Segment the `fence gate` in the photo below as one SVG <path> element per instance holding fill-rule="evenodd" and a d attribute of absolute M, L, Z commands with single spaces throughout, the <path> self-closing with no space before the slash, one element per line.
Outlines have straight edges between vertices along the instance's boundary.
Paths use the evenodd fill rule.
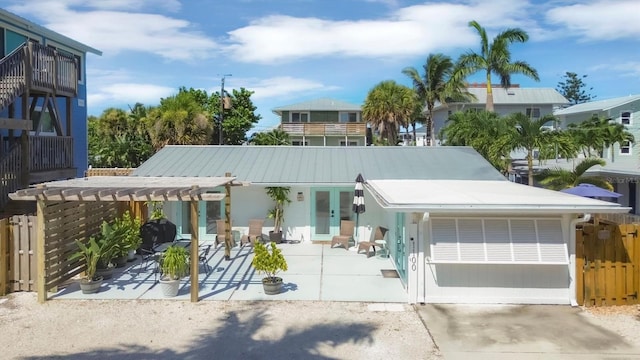
<path fill-rule="evenodd" d="M 637 304 L 640 279 L 639 275 L 640 263 L 639 225 L 629 224 L 614 224 L 602 223 L 597 225 L 585 224 L 582 229 L 576 229 L 576 280 L 577 300 L 579 305 L 590 306 L 625 305 Z"/>
<path fill-rule="evenodd" d="M 23 291 L 36 291 L 36 258 L 35 254 L 36 234 L 36 221 L 37 217 L 34 215 L 18 215 L 0 220 L 0 295 L 4 295 L 8 292 Z"/>

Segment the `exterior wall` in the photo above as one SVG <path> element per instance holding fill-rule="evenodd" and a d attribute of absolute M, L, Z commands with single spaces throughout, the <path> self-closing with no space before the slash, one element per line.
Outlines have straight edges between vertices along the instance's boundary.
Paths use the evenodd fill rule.
<path fill-rule="evenodd" d="M 570 281 L 575 275 L 571 270 L 575 265 L 575 238 L 570 238 L 569 217 L 562 217 L 563 233 L 569 256 L 569 265 L 521 264 L 476 264 L 454 263 L 430 263 L 430 219 L 423 221 L 417 218 L 414 232 L 417 238 L 417 244 L 407 243 L 407 252 L 409 257 L 408 282 L 409 302 L 448 303 L 507 303 L 530 304 L 570 304 L 575 295 L 570 292 L 575 288 Z M 406 215 L 411 219 L 411 214 Z"/>
<path fill-rule="evenodd" d="M 323 123 L 338 123 L 339 121 L 338 112 L 332 111 L 314 111 L 310 112 L 310 122 Z"/>
<path fill-rule="evenodd" d="M 474 109 L 485 110 L 485 104 L 466 104 L 462 105 L 458 104 L 452 104 L 447 107 L 434 111 L 434 124 L 436 137 L 438 137 L 441 130 L 446 124 L 449 116 L 449 111 L 452 114 L 458 111 L 464 111 L 470 109 Z M 527 108 L 540 108 L 540 117 L 553 114 L 553 107 L 551 104 L 513 105 L 508 105 L 494 104 L 495 111 L 501 116 L 505 116 L 519 112 L 525 113 Z"/>
<path fill-rule="evenodd" d="M 323 137 L 313 136 L 309 136 L 304 138 L 305 143 L 306 141 L 306 146 L 341 146 L 340 142 L 345 140 L 345 136 L 331 136 Z M 351 136 L 346 138 L 348 142 L 357 142 L 357 146 L 366 146 L 365 137 L 351 137 Z M 299 136 L 290 137 L 291 141 L 298 141 L 302 142 L 303 138 Z"/>

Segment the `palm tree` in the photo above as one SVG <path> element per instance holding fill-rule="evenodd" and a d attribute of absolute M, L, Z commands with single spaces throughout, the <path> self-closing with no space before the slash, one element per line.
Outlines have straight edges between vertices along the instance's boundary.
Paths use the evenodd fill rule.
<path fill-rule="evenodd" d="M 459 63 L 465 76 L 473 74 L 479 71 L 486 71 L 486 77 L 487 94 L 486 105 L 486 111 L 494 111 L 491 75 L 493 73 L 498 75 L 502 86 L 508 88 L 511 84 L 511 74 L 522 74 L 539 82 L 538 72 L 527 63 L 523 61 L 511 61 L 511 53 L 509 49 L 510 44 L 516 42 L 523 43 L 528 40 L 528 34 L 524 31 L 518 28 L 510 28 L 498 34 L 489 45 L 486 30 L 475 21 L 470 21 L 469 26 L 475 28 L 481 39 L 481 52 L 477 53 L 472 51 L 466 54 L 461 55 Z"/>
<path fill-rule="evenodd" d="M 440 132 L 440 138 L 443 139 L 443 144 L 447 146 L 471 146 L 497 169 L 503 173 L 507 172 L 510 163 L 511 139 L 514 138 L 515 127 L 511 119 L 503 119 L 497 113 L 485 111 L 468 110 L 464 112 L 457 112 L 451 115 L 443 128 Z"/>
<path fill-rule="evenodd" d="M 426 106 L 426 123 L 428 127 L 430 136 L 430 145 L 435 146 L 435 132 L 433 120 L 433 109 L 437 103 L 446 104 L 447 102 L 466 101 L 473 97 L 466 89 L 462 76 L 458 76 L 457 70 L 451 58 L 438 52 L 437 54 L 430 54 L 423 66 L 424 74 L 420 76 L 419 71 L 412 67 L 408 67 L 402 70 L 402 73 L 409 77 L 412 81 L 414 90 L 416 94 L 421 107 Z"/>
<path fill-rule="evenodd" d="M 547 116 L 537 119 L 533 119 L 522 113 L 514 113 L 508 116 L 516 124 L 516 132 L 511 140 L 512 150 L 519 149 L 523 149 L 527 151 L 528 181 L 529 186 L 533 186 L 534 182 L 533 173 L 533 150 L 544 148 L 553 143 L 553 138 L 550 130 L 543 126 L 547 123 L 556 119 L 552 116 Z"/>
<path fill-rule="evenodd" d="M 252 135 L 248 142 L 254 145 L 291 145 L 291 141 L 288 133 L 280 129 L 272 129 L 271 131 L 265 132 L 257 132 Z"/>
<path fill-rule="evenodd" d="M 546 188 L 556 190 L 560 190 L 576 186 L 582 183 L 588 183 L 612 191 L 613 187 L 611 183 L 601 177 L 587 176 L 584 174 L 592 167 L 598 165 L 605 166 L 606 162 L 602 159 L 598 158 L 587 158 L 582 161 L 571 171 L 559 168 L 549 169 L 545 169 L 538 173 L 535 177 L 538 182 Z"/>
<path fill-rule="evenodd" d="M 377 130 L 382 138 L 390 145 L 396 145 L 398 137 L 398 129 L 402 126 L 407 126 L 415 109 L 415 97 L 412 89 L 398 84 L 392 80 L 388 80 L 379 83 L 369 92 L 364 102 L 362 115 L 364 120 Z"/>

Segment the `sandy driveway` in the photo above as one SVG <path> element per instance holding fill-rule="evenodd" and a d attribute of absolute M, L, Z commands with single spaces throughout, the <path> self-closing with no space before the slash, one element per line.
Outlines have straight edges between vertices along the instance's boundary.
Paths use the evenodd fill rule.
<path fill-rule="evenodd" d="M 208 301 L 195 304 L 181 301 L 167 300 L 140 301 L 52 300 L 43 305 L 37 304 L 35 293 L 15 293 L 0 303 L 0 346 L 2 359 L 35 359 L 64 357 L 74 359 L 346 359 L 430 359 L 440 357 L 417 313 L 408 305 L 394 304 L 382 309 L 384 304 L 369 305 L 364 303 L 312 302 L 230 302 Z"/>

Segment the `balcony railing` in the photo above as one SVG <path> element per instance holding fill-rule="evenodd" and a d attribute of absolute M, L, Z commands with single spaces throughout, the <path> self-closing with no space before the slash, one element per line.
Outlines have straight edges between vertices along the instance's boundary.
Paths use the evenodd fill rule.
<path fill-rule="evenodd" d="M 73 138 L 64 136 L 29 136 L 30 165 L 30 171 L 33 172 L 73 168 Z"/>
<path fill-rule="evenodd" d="M 281 129 L 290 135 L 305 136 L 366 136 L 366 123 L 281 123 Z"/>

